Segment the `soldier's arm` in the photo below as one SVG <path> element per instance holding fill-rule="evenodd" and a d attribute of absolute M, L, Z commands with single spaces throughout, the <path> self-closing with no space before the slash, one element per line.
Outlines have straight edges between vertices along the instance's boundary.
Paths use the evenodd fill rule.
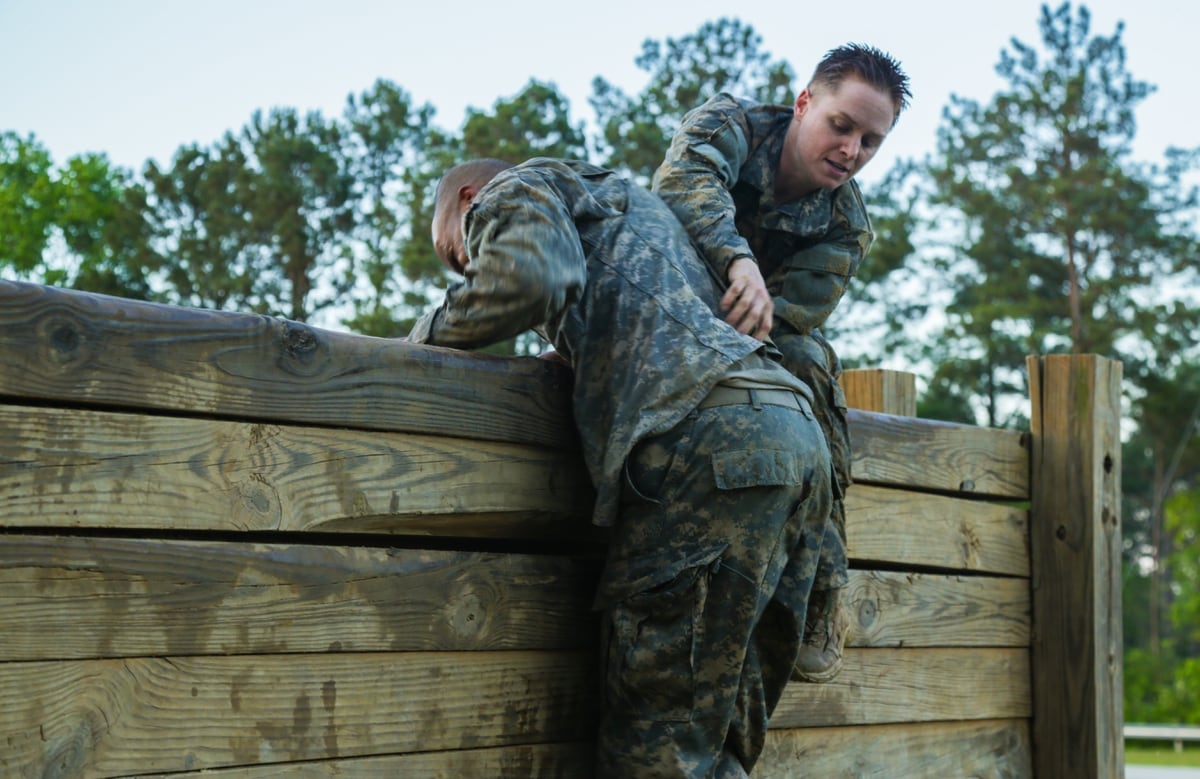
<path fill-rule="evenodd" d="M 749 154 L 747 129 L 741 108 L 732 96 L 720 94 L 685 115 L 680 128 L 673 138 L 664 160 L 653 177 L 652 188 L 667 204 L 683 224 L 697 247 L 721 280 L 728 280 L 729 265 L 739 257 L 754 257 L 749 245 L 736 230 L 734 202 L 730 191 L 737 181 L 741 168 Z"/>
<path fill-rule="evenodd" d="M 476 202 L 464 220 L 465 246 L 469 259 L 462 281 L 449 288 L 442 305 L 419 320 L 409 337 L 412 341 L 456 348 L 475 348 L 501 341 L 542 325 L 556 317 L 581 294 L 586 282 L 586 268 L 582 248 L 574 224 L 563 203 L 548 190 L 514 178 L 502 187 L 489 190 L 485 199 Z"/>

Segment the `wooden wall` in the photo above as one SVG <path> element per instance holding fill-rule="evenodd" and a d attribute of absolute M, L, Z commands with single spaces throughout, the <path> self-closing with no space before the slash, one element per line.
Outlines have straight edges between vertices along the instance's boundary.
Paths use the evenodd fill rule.
<path fill-rule="evenodd" d="M 237 776 L 587 777 L 595 717 L 595 624 L 589 605 L 604 540 L 588 523 L 591 491 L 576 452 L 567 398 L 570 374 L 541 360 L 496 358 L 334 333 L 263 317 L 172 308 L 21 284 L 0 283 L 0 703 L 0 777 Z M 826 685 L 793 684 L 785 691 L 757 777 L 1028 777 L 1061 759 L 1052 745 L 1036 750 L 1035 722 L 1093 739 L 1091 768 L 1037 776 L 1112 776 L 1103 717 L 1112 715 L 1111 687 L 1090 693 L 1092 715 L 1059 716 L 1075 705 L 1046 699 L 1035 674 L 1075 660 L 1037 649 L 1035 625 L 1056 620 L 1054 602 L 1036 620 L 1030 581 L 1078 573 L 1078 564 L 1057 557 L 1039 573 L 1030 530 L 1039 452 L 1027 434 L 947 424 L 860 409 L 851 416 L 856 484 L 848 497 L 854 631 L 841 677 Z M 908 413 L 909 396 L 893 374 L 857 374 L 872 407 Z M 1071 628 L 1100 638 L 1090 646 L 1104 646 L 1102 619 L 1085 617 Z"/>

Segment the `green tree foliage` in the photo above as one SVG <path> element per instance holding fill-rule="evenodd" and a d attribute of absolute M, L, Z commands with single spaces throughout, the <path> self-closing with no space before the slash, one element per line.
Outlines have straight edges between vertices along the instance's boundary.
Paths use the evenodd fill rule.
<path fill-rule="evenodd" d="M 678 39 L 646 40 L 635 63 L 651 77 L 643 91 L 632 96 L 599 76 L 593 80 L 590 101 L 600 123 L 600 138 L 596 145 L 604 164 L 647 181 L 661 161 L 684 112 L 722 91 L 770 103 L 791 104 L 795 74 L 785 61 L 773 61 L 768 53 L 761 51 L 761 36 L 748 25 L 736 19 L 724 18 L 703 24 L 696 33 Z"/>
<path fill-rule="evenodd" d="M 1158 169 L 1130 161 L 1130 144 L 1135 132 L 1134 109 L 1152 89 L 1126 72 L 1121 24 L 1111 36 L 1090 36 L 1090 14 L 1065 3 L 1053 11 L 1043 5 L 1039 24 L 1046 53 L 1014 39 L 996 69 L 1009 85 L 985 105 L 955 95 L 946 109 L 930 174 L 936 186 L 934 203 L 946 211 L 941 224 L 958 224 L 957 234 L 939 266 L 952 291 L 942 343 L 959 359 L 956 370 L 946 378 L 972 390 L 986 409 L 989 424 L 1003 423 L 1002 398 L 1024 392 L 1021 359 L 1025 354 L 1068 351 L 1098 353 L 1130 361 L 1195 341 L 1198 320 L 1195 304 L 1170 292 L 1180 276 L 1180 258 L 1194 255 L 1195 235 L 1180 228 L 1196 205 L 1195 191 L 1181 185 L 1187 154 Z"/>
<path fill-rule="evenodd" d="M 462 132 L 463 159 L 490 157 L 516 163 L 535 157 L 586 159 L 585 135 L 581 124 L 571 123 L 569 101 L 551 84 L 531 80 L 522 91 L 510 99 L 496 101 L 490 113 L 474 109 L 468 109 Z"/>
<path fill-rule="evenodd" d="M 147 217 L 146 189 L 127 172 L 113 168 L 104 155 L 91 154 L 72 157 L 61 172 L 58 184 L 60 195 L 57 223 L 67 248 L 78 260 L 66 283 L 79 289 L 140 299 L 153 299 L 156 295 L 150 280 L 162 263 L 151 247 L 152 237 L 151 224 Z"/>
<path fill-rule="evenodd" d="M 72 157 L 62 167 L 55 167 L 48 151 L 31 136 L 23 139 L 10 132 L 0 133 L 0 267 L 7 268 L 14 276 L 134 298 L 152 298 L 150 278 L 160 263 L 150 248 L 150 226 L 145 217 L 145 191 L 126 171 L 113 167 L 104 154 L 86 154 Z"/>
<path fill-rule="evenodd" d="M 0 135 L 0 266 L 19 275 L 29 274 L 40 266 L 57 217 L 58 191 L 52 170 L 53 164 L 50 153 L 33 137 L 23 138 L 12 132 L 5 132 Z"/>
<path fill-rule="evenodd" d="M 1167 528 L 1173 549 L 1167 559 L 1167 567 L 1172 573 L 1171 602 L 1169 616 L 1173 631 L 1157 648 L 1147 648 L 1143 643 L 1129 643 L 1130 630 L 1126 628 L 1127 644 L 1125 663 L 1125 699 L 1126 719 L 1132 721 L 1200 724 L 1200 487 L 1194 487 L 1172 495 L 1166 506 Z M 1127 577 L 1125 594 L 1130 595 L 1130 584 L 1145 586 L 1145 577 Z"/>
<path fill-rule="evenodd" d="M 397 337 L 407 332 L 415 315 L 429 302 L 413 282 L 427 278 L 427 271 L 414 260 L 432 255 L 427 236 L 427 221 L 422 224 L 421 211 L 430 179 L 428 152 L 437 135 L 431 127 L 432 105 L 415 106 L 410 95 L 390 81 L 380 80 L 370 90 L 349 98 L 343 115 L 345 127 L 340 151 L 354 180 L 355 238 L 359 287 L 366 289 L 353 297 L 354 313 L 342 322 L 353 331 L 383 337 Z"/>
<path fill-rule="evenodd" d="M 257 248 L 268 258 L 256 292 L 270 309 L 301 322 L 313 314 L 340 301 L 354 283 L 355 265 L 348 239 L 355 223 L 353 196 L 354 179 L 339 151 L 342 128 L 315 112 L 302 117 L 292 109 L 275 109 L 266 114 L 257 111 L 238 139 L 246 152 L 251 182 L 241 193 Z"/>
<path fill-rule="evenodd" d="M 175 154 L 169 168 L 160 169 L 154 161 L 147 164 L 143 173 L 150 194 L 148 204 L 158 252 L 170 260 L 163 269 L 164 293 L 172 303 L 221 310 L 265 311 L 265 307 L 256 295 L 256 284 L 263 258 L 256 245 L 243 193 L 249 186 L 249 172 L 244 152 L 235 135 L 229 133 L 208 149 L 193 144 L 181 148 Z"/>

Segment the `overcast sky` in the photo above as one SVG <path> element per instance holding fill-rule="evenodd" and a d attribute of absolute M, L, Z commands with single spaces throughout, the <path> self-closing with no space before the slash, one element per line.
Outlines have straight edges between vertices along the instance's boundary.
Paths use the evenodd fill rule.
<path fill-rule="evenodd" d="M 771 57 L 787 60 L 804 80 L 825 50 L 850 40 L 879 46 L 900 60 L 912 79 L 914 101 L 863 178 L 884 172 L 898 156 L 921 157 L 932 150 L 941 112 L 952 93 L 986 102 L 1003 85 L 993 69 L 1010 38 L 1041 45 L 1037 22 L 1042 4 L 1031 0 L 964 2 L 960 0 L 877 0 L 739 3 L 692 0 L 686 3 L 625 0 L 580 4 L 551 0 L 381 2 L 368 0 L 0 0 L 0 129 L 35 135 L 60 163 L 81 151 L 105 152 L 117 165 L 138 170 L 150 158 L 166 163 L 183 143 L 211 144 L 226 131 L 241 129 L 255 109 L 285 106 L 339 115 L 349 94 L 365 91 L 380 77 L 396 82 L 418 102 L 435 106 L 437 125 L 457 131 L 467 107 L 487 109 L 499 98 L 516 95 L 531 78 L 552 82 L 570 99 L 573 119 L 591 119 L 587 98 L 595 75 L 636 93 L 646 81 L 633 62 L 644 39 L 680 38 L 723 16 L 735 16 L 754 27 Z M 1135 157 L 1158 162 L 1167 146 L 1200 146 L 1200 92 L 1192 65 L 1200 22 L 1200 3 L 1177 0 L 1103 0 L 1085 4 L 1093 16 L 1092 33 L 1109 35 L 1122 20 L 1129 72 L 1159 88 L 1139 109 Z"/>

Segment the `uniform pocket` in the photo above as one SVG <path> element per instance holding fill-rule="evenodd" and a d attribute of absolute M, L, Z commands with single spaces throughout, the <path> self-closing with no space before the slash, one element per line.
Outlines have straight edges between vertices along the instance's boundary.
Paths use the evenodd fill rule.
<path fill-rule="evenodd" d="M 759 486 L 792 486 L 805 484 L 808 474 L 799 457 L 793 452 L 781 450 L 731 450 L 712 455 L 712 466 L 716 486 L 723 490 L 733 490 Z"/>
<path fill-rule="evenodd" d="M 607 706 L 639 720 L 687 722 L 694 712 L 696 647 L 702 639 L 702 620 L 710 580 L 726 547 L 722 545 L 691 556 L 673 565 L 655 565 L 652 556 L 632 563 L 629 572 L 634 577 L 625 581 L 625 593 L 611 593 L 620 598 L 608 610 L 605 686 Z M 640 576 L 636 573 L 639 568 L 647 572 Z"/>
<path fill-rule="evenodd" d="M 697 415 L 694 411 L 667 433 L 642 440 L 636 444 L 627 459 L 622 470 L 622 504 L 647 503 L 662 505 L 670 501 L 669 481 L 684 465 L 686 458 L 683 452 L 690 446 L 687 442 Z"/>

